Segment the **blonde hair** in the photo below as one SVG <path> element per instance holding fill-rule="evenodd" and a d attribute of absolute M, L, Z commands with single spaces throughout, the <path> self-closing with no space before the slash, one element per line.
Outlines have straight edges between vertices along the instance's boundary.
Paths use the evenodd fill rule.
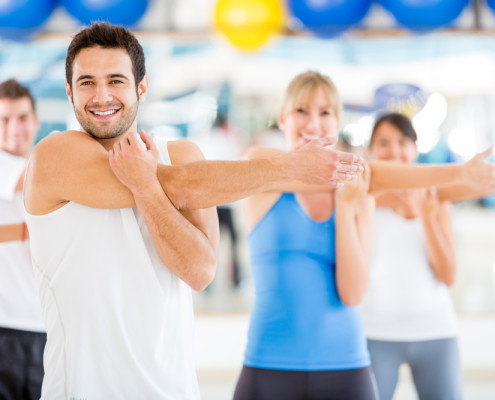
<path fill-rule="evenodd" d="M 328 96 L 331 106 L 334 110 L 338 121 L 340 122 L 341 110 L 342 107 L 340 99 L 336 86 L 330 78 L 315 71 L 308 71 L 298 75 L 292 80 L 287 88 L 281 104 L 280 112 L 284 114 L 296 108 L 305 106 L 318 89 L 322 89 Z"/>

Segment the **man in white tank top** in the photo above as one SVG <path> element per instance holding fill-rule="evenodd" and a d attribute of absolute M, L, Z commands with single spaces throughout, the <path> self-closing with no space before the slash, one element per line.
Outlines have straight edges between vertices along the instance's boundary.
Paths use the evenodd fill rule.
<path fill-rule="evenodd" d="M 204 159 L 198 147 L 186 140 L 157 144 L 143 132 L 137 133 L 137 111 L 148 90 L 143 51 L 137 40 L 128 30 L 106 23 L 96 23 L 77 34 L 69 45 L 66 62 L 66 91 L 82 130 L 53 134 L 41 141 L 34 150 L 26 174 L 24 198 L 34 264 L 48 337 L 44 358 L 45 370 L 41 399 L 197 399 L 199 395 L 194 368 L 192 345 L 193 314 L 190 289 L 201 290 L 211 282 L 215 274 L 218 239 L 218 220 L 214 206 L 231 202 L 289 180 L 338 186 L 345 180 L 354 179 L 362 167 L 362 160 L 353 155 L 324 148 L 330 141 L 309 144 L 297 152 L 244 162 L 193 162 Z"/>
<path fill-rule="evenodd" d="M 29 90 L 13 79 L 0 83 L 0 260 L 0 399 L 39 399 L 41 392 L 41 384 L 43 377 L 43 351 L 46 340 L 46 335 L 41 313 L 29 248 L 29 237 L 24 219 L 22 199 L 22 190 L 25 167 L 39 127 L 39 121 L 36 113 L 34 100 Z"/>

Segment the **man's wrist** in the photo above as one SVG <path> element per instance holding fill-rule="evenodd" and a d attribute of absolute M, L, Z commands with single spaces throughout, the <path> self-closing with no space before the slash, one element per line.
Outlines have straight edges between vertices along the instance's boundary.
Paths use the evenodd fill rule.
<path fill-rule="evenodd" d="M 455 183 L 461 184 L 464 185 L 468 185 L 472 182 L 469 182 L 469 178 L 467 169 L 467 165 L 468 164 L 465 163 L 461 164 L 457 164 L 453 165 L 453 167 L 454 171 L 452 173 L 455 178 Z"/>
<path fill-rule="evenodd" d="M 276 172 L 276 177 L 280 184 L 286 181 L 297 180 L 299 170 L 298 165 L 298 158 L 296 154 L 292 152 L 285 152 L 272 157 L 270 161 Z"/>

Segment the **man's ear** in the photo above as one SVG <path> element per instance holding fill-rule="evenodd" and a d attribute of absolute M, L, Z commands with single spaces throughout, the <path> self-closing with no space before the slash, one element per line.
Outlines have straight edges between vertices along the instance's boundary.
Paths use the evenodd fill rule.
<path fill-rule="evenodd" d="M 147 94 L 148 88 L 148 77 L 145 75 L 141 81 L 138 86 L 138 99 L 139 103 L 142 103 L 145 99 Z"/>
<path fill-rule="evenodd" d="M 73 105 L 72 98 L 72 92 L 71 88 L 69 84 L 66 79 L 65 83 L 66 91 L 66 93 L 69 99 L 70 104 Z"/>

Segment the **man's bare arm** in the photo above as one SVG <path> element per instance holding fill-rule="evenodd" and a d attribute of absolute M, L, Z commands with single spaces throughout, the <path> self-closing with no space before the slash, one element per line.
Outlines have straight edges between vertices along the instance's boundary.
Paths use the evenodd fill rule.
<path fill-rule="evenodd" d="M 206 208 L 235 201 L 258 192 L 264 191 L 288 181 L 297 180 L 311 184 L 335 185 L 335 181 L 351 179 L 359 169 L 361 159 L 351 154 L 338 152 L 322 147 L 330 142 L 323 141 L 318 143 L 310 143 L 297 151 L 246 161 L 200 161 L 174 166 L 158 165 L 158 178 L 167 195 L 177 209 L 191 209 Z M 44 214 L 54 211 L 70 201 L 96 208 L 122 208 L 135 207 L 134 198 L 128 188 L 116 178 L 108 162 L 108 153 L 102 145 L 85 133 L 77 131 L 67 131 L 51 135 L 41 141 L 33 150 L 26 174 L 25 189 L 25 203 L 27 211 L 36 215 Z"/>
<path fill-rule="evenodd" d="M 202 290 L 212 281 L 216 268 L 216 257 L 219 239 L 219 230 L 217 213 L 215 208 L 203 209 L 192 211 L 178 211 L 172 204 L 163 191 L 156 175 L 157 159 L 158 151 L 152 139 L 142 134 L 142 138 L 150 152 L 145 151 L 140 145 L 136 136 L 132 134 L 123 137 L 109 152 L 110 164 L 118 179 L 130 189 L 136 201 L 136 205 L 148 228 L 156 250 L 166 267 L 195 290 Z M 192 142 L 184 141 L 177 141 L 168 143 L 168 150 L 172 164 L 196 160 L 204 158 L 201 152 Z"/>
<path fill-rule="evenodd" d="M 339 186 L 345 181 L 357 179 L 357 174 L 363 171 L 364 160 L 360 157 L 353 154 L 336 151 L 325 146 L 335 143 L 332 139 L 312 141 L 294 152 L 274 151 L 267 149 L 260 154 L 259 158 L 233 162 L 227 161 L 204 161 L 181 166 L 174 170 L 158 168 L 158 175 L 164 189 L 178 209 L 193 209 L 229 203 L 259 193 L 271 190 L 279 191 L 289 187 L 304 187 L 315 191 L 317 186 L 327 186 L 333 189 Z"/>

